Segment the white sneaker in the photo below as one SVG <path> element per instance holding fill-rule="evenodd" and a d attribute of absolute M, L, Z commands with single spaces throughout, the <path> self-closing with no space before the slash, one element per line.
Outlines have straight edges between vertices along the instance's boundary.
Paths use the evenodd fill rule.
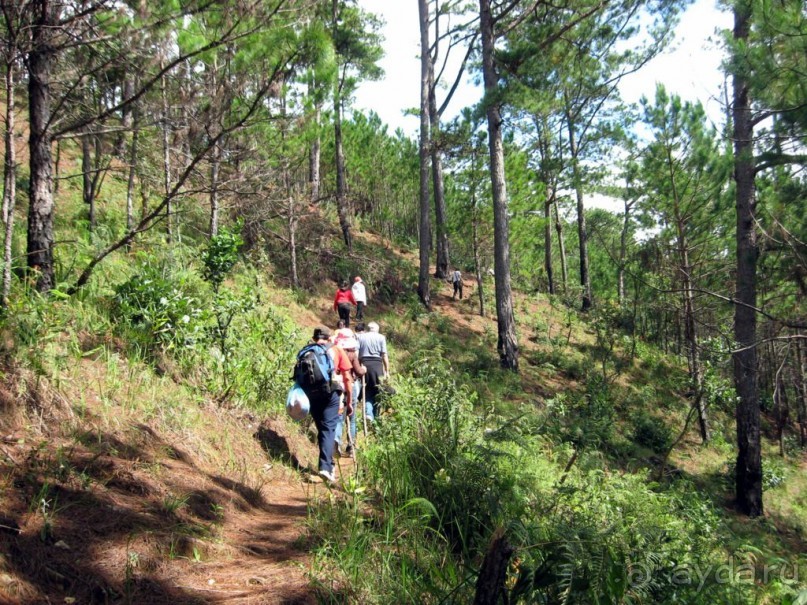
<path fill-rule="evenodd" d="M 335 483 L 336 479 L 332 471 L 322 470 L 320 470 L 318 474 L 322 477 L 328 482 L 331 483 Z"/>

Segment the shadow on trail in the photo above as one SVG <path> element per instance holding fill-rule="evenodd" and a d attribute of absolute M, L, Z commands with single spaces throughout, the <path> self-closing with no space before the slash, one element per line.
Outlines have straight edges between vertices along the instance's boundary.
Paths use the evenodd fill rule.
<path fill-rule="evenodd" d="M 182 574 L 214 541 L 228 509 L 273 513 L 259 490 L 228 478 L 200 472 L 186 453 L 164 441 L 149 428 L 141 425 L 130 444 L 104 432 L 90 431 L 76 435 L 73 442 L 57 449 L 48 441 L 28 449 L 23 460 L 0 465 L 0 473 L 16 488 L 10 492 L 9 510 L 2 511 L 5 529 L 0 532 L 0 570 L 17 580 L 0 588 L 0 603 L 123 603 L 156 605 L 209 603 L 220 599 L 210 591 L 177 585 L 185 582 Z M 257 554 L 261 554 L 261 542 L 273 543 L 272 526 L 266 526 L 254 542 Z"/>

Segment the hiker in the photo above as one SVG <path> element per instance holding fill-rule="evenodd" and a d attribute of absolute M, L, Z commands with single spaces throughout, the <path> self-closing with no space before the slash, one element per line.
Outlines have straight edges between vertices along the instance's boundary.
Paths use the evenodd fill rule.
<path fill-rule="evenodd" d="M 363 321 L 364 315 L 364 307 L 366 306 L 367 300 L 366 289 L 360 276 L 355 276 L 354 283 L 351 288 L 352 293 L 355 300 L 357 309 L 356 310 L 355 319 L 358 321 Z"/>
<path fill-rule="evenodd" d="M 340 319 L 337 323 L 337 328 L 335 332 L 331 338 L 331 342 L 335 345 L 339 345 L 341 341 L 350 338 L 355 338 L 355 333 L 348 327 L 346 327 L 344 320 Z"/>
<path fill-rule="evenodd" d="M 460 301 L 463 297 L 463 284 L 461 272 L 455 266 L 455 270 L 451 273 L 450 280 L 453 285 L 453 291 L 452 300 L 454 300 L 458 293 Z"/>
<path fill-rule="evenodd" d="M 345 321 L 345 327 L 350 327 L 350 317 L 352 310 L 352 306 L 357 305 L 347 281 L 344 280 L 340 282 L 339 287 L 336 292 L 333 305 L 333 309 L 337 311 L 340 319 Z"/>
<path fill-rule="evenodd" d="M 315 423 L 318 433 L 317 439 L 319 450 L 318 473 L 329 482 L 335 482 L 333 456 L 336 428 L 339 416 L 342 413 L 339 388 L 332 388 L 334 376 L 341 376 L 344 384 L 351 387 L 351 372 L 352 366 L 345 353 L 338 347 L 333 347 L 329 341 L 331 334 L 327 327 L 321 326 L 314 330 L 312 342 L 302 348 L 297 357 L 298 363 L 295 373 L 295 378 L 310 400 L 310 413 Z M 309 382 L 304 376 L 298 375 L 298 369 L 301 365 L 301 361 L 309 351 L 313 351 L 316 357 L 316 365 L 320 369 L 319 382 Z M 346 405 L 353 404 L 349 393 L 345 398 Z"/>
<path fill-rule="evenodd" d="M 350 361 L 352 369 L 351 373 L 352 377 L 351 401 L 354 403 L 350 408 L 346 408 L 344 413 L 340 414 L 338 420 L 335 437 L 336 443 L 335 448 L 335 452 L 347 458 L 352 458 L 354 454 L 354 445 L 356 441 L 357 429 L 355 412 L 357 403 L 360 401 L 361 389 L 361 382 L 360 378 L 366 374 L 367 370 L 359 361 L 358 352 L 358 341 L 354 338 L 342 339 L 336 347 L 342 349 L 345 353 Z M 348 443 L 342 455 L 341 453 L 340 444 L 343 431 L 344 417 L 346 413 L 350 423 Z"/>
<path fill-rule="evenodd" d="M 376 404 L 376 399 L 381 386 L 381 381 L 389 378 L 389 361 L 385 336 L 381 334 L 379 324 L 371 321 L 367 326 L 368 332 L 360 333 L 358 337 L 360 363 L 367 368 L 365 388 L 365 412 L 367 419 L 373 421 L 379 410 Z"/>

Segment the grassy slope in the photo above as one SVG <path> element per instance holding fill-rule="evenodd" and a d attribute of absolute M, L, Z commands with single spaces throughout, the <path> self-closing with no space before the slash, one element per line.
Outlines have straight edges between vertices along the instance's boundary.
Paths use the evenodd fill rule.
<path fill-rule="evenodd" d="M 298 524 L 313 493 L 292 468 L 312 465 L 316 450 L 306 437 L 282 418 L 280 402 L 271 402 L 266 416 L 240 408 L 226 410 L 205 399 L 168 368 L 155 369 L 125 357 L 109 326 L 90 303 L 50 303 L 22 310 L 51 325 L 39 342 L 20 343 L 6 334 L 0 428 L 0 602 L 95 601 L 150 602 L 270 602 L 308 598 L 304 570 L 305 550 Z M 451 302 L 448 284 L 434 282 L 435 313 L 425 315 L 411 295 L 390 306 L 372 300 L 367 314 L 381 322 L 391 344 L 394 370 L 402 368 L 413 350 L 436 347 L 481 394 L 507 412 L 522 404 L 541 406 L 559 393 L 577 390 L 587 369 L 605 367 L 617 390 L 618 427 L 624 446 L 613 463 L 629 469 L 655 465 L 653 452 L 631 443 L 633 415 L 648 414 L 677 433 L 683 424 L 686 402 L 676 390 L 683 367 L 647 348 L 618 374 L 609 358 L 600 356 L 594 327 L 563 306 L 542 296 L 516 297 L 522 367 L 519 378 L 497 369 L 495 321 L 476 315 L 476 289 L 467 286 L 464 302 Z M 728 551 L 746 544 L 762 549 L 762 558 L 787 558 L 804 548 L 807 510 L 803 453 L 779 463 L 771 443 L 766 449 L 783 481 L 766 493 L 767 518 L 751 523 L 734 516 L 730 506 L 730 485 L 725 479 L 726 465 L 733 458 L 731 416 L 715 412 L 714 423 L 724 437 L 708 448 L 700 445 L 693 427 L 672 454 L 671 466 L 688 476 L 722 507 L 735 536 L 726 545 Z M 372 259 L 365 273 L 378 285 L 391 270 L 406 290 L 415 276 L 414 256 L 407 251 L 392 252 L 372 234 L 358 238 L 356 258 Z M 330 282 L 298 306 L 298 296 L 271 284 L 260 294 L 265 302 L 286 309 L 305 333 L 319 322 L 333 323 Z M 96 295 L 121 280 L 133 258 L 122 255 L 108 261 L 94 278 Z M 75 201 L 77 183 L 67 180 L 61 199 L 72 200 L 63 216 L 66 224 L 80 218 L 84 209 Z M 111 229 L 120 221 L 119 211 L 106 207 L 100 222 Z M 488 310 L 492 309 L 492 284 L 487 284 Z M 624 342 L 615 350 L 624 354 Z"/>

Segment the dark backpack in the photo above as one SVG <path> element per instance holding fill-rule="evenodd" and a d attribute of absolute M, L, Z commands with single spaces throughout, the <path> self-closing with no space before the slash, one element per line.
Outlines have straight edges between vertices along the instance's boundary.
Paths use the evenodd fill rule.
<path fill-rule="evenodd" d="M 333 361 L 327 351 L 331 345 L 310 344 L 302 348 L 298 353 L 293 375 L 293 379 L 307 392 L 315 391 L 329 393 L 331 389 L 331 378 L 334 367 Z"/>

